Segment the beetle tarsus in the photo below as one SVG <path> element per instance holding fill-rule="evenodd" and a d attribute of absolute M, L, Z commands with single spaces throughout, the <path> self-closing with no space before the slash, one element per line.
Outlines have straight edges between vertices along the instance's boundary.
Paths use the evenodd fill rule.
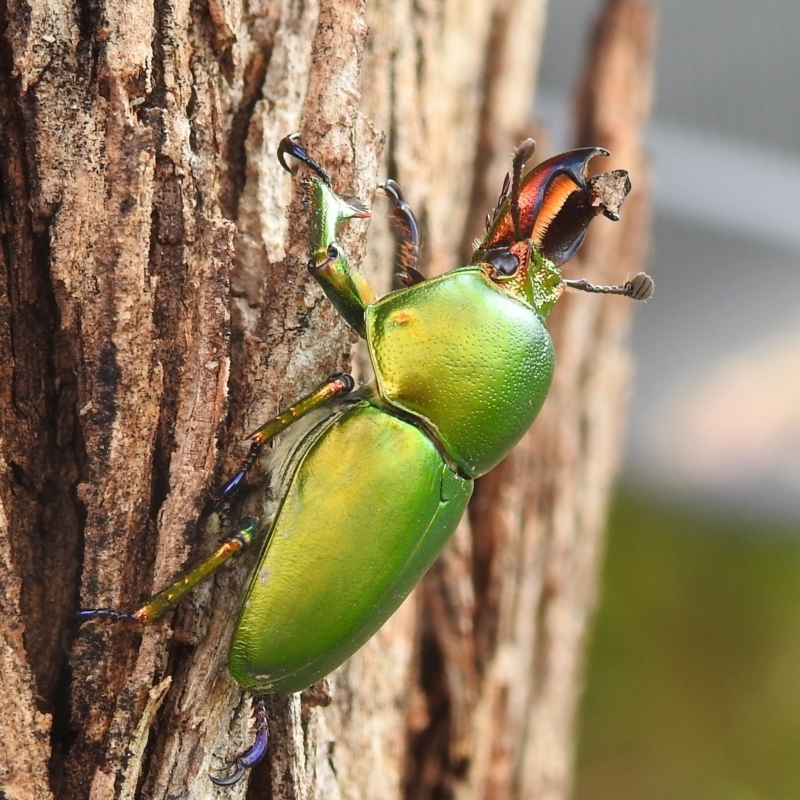
<path fill-rule="evenodd" d="M 121 612 L 111 609 L 102 608 L 98 609 L 80 609 L 76 614 L 72 625 L 63 630 L 60 637 L 60 648 L 67 658 L 72 658 L 71 646 L 75 638 L 86 623 L 95 619 L 101 619 L 127 623 L 139 623 L 140 621 L 133 613 Z"/>
<path fill-rule="evenodd" d="M 255 723 L 255 738 L 253 744 L 236 758 L 233 767 L 233 772 L 225 777 L 217 777 L 209 772 L 209 778 L 215 785 L 223 787 L 231 786 L 239 782 L 249 769 L 256 765 L 265 755 L 268 744 L 268 728 L 265 701 L 263 697 L 255 696 L 252 702 L 253 716 Z"/>
<path fill-rule="evenodd" d="M 294 170 L 289 166 L 285 160 L 285 156 L 288 155 L 298 160 L 304 164 L 316 174 L 321 181 L 331 188 L 333 182 L 328 172 L 296 142 L 299 137 L 299 133 L 293 133 L 283 138 L 280 142 L 277 151 L 277 158 L 282 167 L 288 172 L 294 175 Z"/>
<path fill-rule="evenodd" d="M 82 627 L 87 622 L 94 619 L 101 619 L 110 620 L 116 622 L 138 622 L 138 618 L 134 614 L 127 612 L 121 612 L 111 609 L 101 608 L 99 609 L 82 609 L 77 612 L 76 617 L 78 628 Z"/>
<path fill-rule="evenodd" d="M 213 496 L 201 514 L 201 518 L 206 518 L 209 514 L 217 512 L 225 502 L 237 492 L 247 474 L 258 459 L 264 442 L 258 441 L 252 441 L 247 455 L 243 460 L 238 470 L 231 479 L 224 484 L 214 497 Z"/>

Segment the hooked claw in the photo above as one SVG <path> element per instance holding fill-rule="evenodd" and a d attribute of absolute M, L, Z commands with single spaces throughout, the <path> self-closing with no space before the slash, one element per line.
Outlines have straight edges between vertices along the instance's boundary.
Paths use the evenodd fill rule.
<path fill-rule="evenodd" d="M 294 175 L 294 170 L 285 162 L 285 156 L 288 155 L 299 160 L 315 173 L 323 183 L 332 188 L 332 181 L 330 176 L 327 171 L 300 146 L 297 142 L 299 138 L 299 133 L 295 132 L 283 138 L 280 142 L 277 151 L 277 158 L 282 167 L 288 172 Z"/>
<path fill-rule="evenodd" d="M 235 768 L 232 774 L 227 777 L 217 777 L 209 772 L 208 776 L 212 783 L 217 786 L 224 787 L 232 786 L 239 782 L 246 772 L 246 766 L 241 758 L 237 758 L 235 762 Z"/>
<path fill-rule="evenodd" d="M 256 734 L 253 744 L 235 759 L 233 772 L 226 777 L 217 777 L 209 772 L 208 778 L 216 785 L 222 787 L 232 786 L 240 781 L 245 774 L 247 769 L 251 768 L 261 760 L 266 752 L 268 744 L 268 733 L 265 702 L 263 697 L 254 697 L 252 702 Z"/>

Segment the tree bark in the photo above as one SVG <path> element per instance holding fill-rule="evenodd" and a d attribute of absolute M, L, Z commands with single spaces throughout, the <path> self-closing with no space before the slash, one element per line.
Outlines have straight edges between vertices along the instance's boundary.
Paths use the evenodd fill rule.
<path fill-rule="evenodd" d="M 349 362 L 353 338 L 306 273 L 308 232 L 301 203 L 273 155 L 279 139 L 293 130 L 332 174 L 338 192 L 372 203 L 379 177 L 395 176 L 421 219 L 428 275 L 458 266 L 500 186 L 508 155 L 531 128 L 528 114 L 543 25 L 544 0 L 377 0 L 373 3 L 315 0 L 173 2 L 4 0 L 0 52 L 2 262 L 0 420 L 0 797 L 16 800 L 210 797 L 564 799 L 568 790 L 583 639 L 593 604 L 606 503 L 617 464 L 629 370 L 626 349 L 631 304 L 615 299 L 569 297 L 552 316 L 559 363 L 552 393 L 531 434 L 499 468 L 479 482 L 469 513 L 447 552 L 400 611 L 365 648 L 312 692 L 269 699 L 269 757 L 240 785 L 224 792 L 212 788 L 206 772 L 225 768 L 250 740 L 248 703 L 226 669 L 227 646 L 253 553 L 201 586 L 169 619 L 139 633 L 104 621 L 85 626 L 66 659 L 58 642 L 79 607 L 130 609 L 212 548 L 219 531 L 195 524 L 210 491 L 237 467 L 245 434 Z M 634 0 L 612 0 L 599 27 L 581 101 L 581 140 L 607 146 L 640 186 L 644 165 L 638 140 L 649 102 L 651 13 Z M 645 243 L 645 193 L 632 194 L 617 226 L 599 223 L 569 274 L 617 282 L 638 269 Z M 341 242 L 382 294 L 392 286 L 393 245 L 385 215 L 378 211 L 366 243 L 366 223 L 352 222 Z M 261 508 L 264 485 L 255 480 L 236 510 Z"/>

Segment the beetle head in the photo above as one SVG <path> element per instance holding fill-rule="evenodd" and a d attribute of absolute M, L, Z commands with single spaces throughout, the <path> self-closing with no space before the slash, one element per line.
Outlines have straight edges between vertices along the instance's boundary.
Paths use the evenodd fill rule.
<path fill-rule="evenodd" d="M 538 248 L 529 240 L 516 242 L 505 248 L 500 248 L 488 253 L 480 265 L 502 292 L 516 296 L 533 306 L 542 316 L 546 316 L 563 293 L 565 287 L 559 267 L 544 256 Z"/>
<path fill-rule="evenodd" d="M 488 224 L 485 236 L 476 243 L 472 264 L 483 264 L 490 277 L 504 290 L 530 302 L 543 314 L 547 313 L 563 291 L 559 266 L 572 257 L 582 243 L 591 220 L 600 213 L 613 220 L 618 220 L 620 205 L 631 188 L 626 170 L 620 170 L 588 178 L 589 161 L 597 154 L 610 155 L 605 149 L 593 147 L 579 149 L 558 155 L 543 162 L 522 178 L 516 197 L 513 188 L 509 196 L 507 180 L 498 206 Z"/>

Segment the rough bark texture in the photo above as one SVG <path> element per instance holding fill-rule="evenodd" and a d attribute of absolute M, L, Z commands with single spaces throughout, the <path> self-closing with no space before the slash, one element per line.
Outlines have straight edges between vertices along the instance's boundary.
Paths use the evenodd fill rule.
<path fill-rule="evenodd" d="M 294 129 L 334 177 L 337 190 L 372 203 L 378 177 L 396 177 L 421 218 L 429 274 L 456 267 L 498 190 L 511 148 L 530 131 L 528 113 L 543 22 L 543 0 L 375 0 L 307 0 L 175 2 L 6 0 L 0 8 L 0 166 L 0 342 L 0 420 L 0 797 L 19 800 L 187 797 L 558 799 L 567 797 L 583 639 L 592 607 L 607 495 L 617 462 L 629 369 L 625 349 L 631 306 L 620 299 L 569 297 L 552 316 L 559 361 L 555 388 L 535 428 L 516 452 L 479 484 L 468 519 L 421 588 L 372 642 L 313 693 L 270 699 L 270 757 L 239 787 L 216 791 L 205 774 L 228 764 L 249 740 L 249 707 L 225 668 L 227 645 L 252 554 L 204 585 L 169 619 L 139 634 L 111 624 L 89 624 L 64 658 L 58 640 L 78 607 L 130 608 L 212 547 L 217 533 L 195 525 L 209 491 L 236 467 L 244 434 L 348 362 L 353 339 L 305 272 L 307 232 L 299 199 L 273 156 L 279 138 Z M 637 185 L 619 224 L 599 223 L 570 274 L 617 282 L 640 266 L 646 225 L 639 137 L 649 100 L 650 13 L 639 2 L 611 1 L 594 47 L 581 102 L 581 141 L 606 145 Z M 366 223 L 352 223 L 341 242 L 382 293 L 391 287 L 392 246 L 386 220 L 377 216 L 366 248 Z M 254 489 L 240 505 L 260 507 L 262 493 Z"/>

